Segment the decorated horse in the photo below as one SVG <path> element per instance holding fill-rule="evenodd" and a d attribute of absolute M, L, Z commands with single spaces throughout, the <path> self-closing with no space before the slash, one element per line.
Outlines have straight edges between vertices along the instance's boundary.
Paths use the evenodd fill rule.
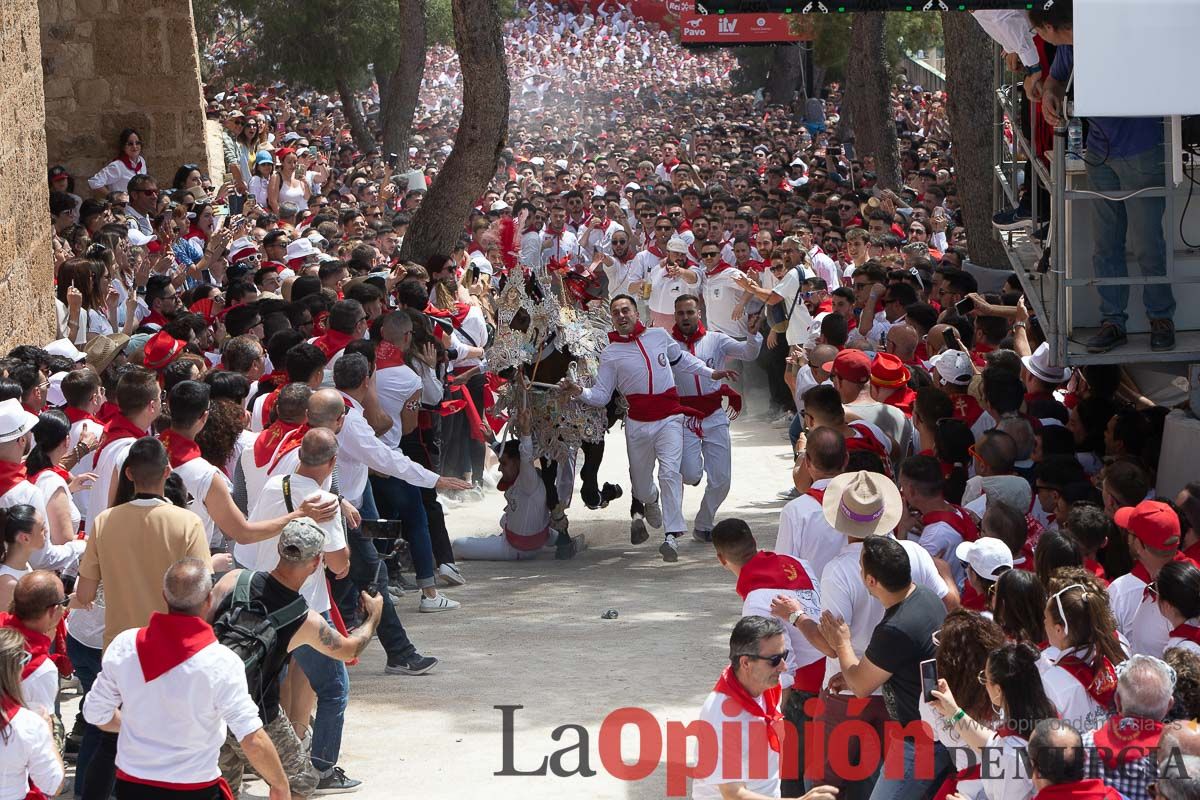
<path fill-rule="evenodd" d="M 497 333 L 487 353 L 489 368 L 508 380 L 498 393 L 493 412 L 511 413 L 528 406 L 532 414 L 535 451 L 543 460 L 543 478 L 556 494 L 551 525 L 558 532 L 555 557 L 570 558 L 576 546 L 569 534 L 565 511 L 572 499 L 577 455 L 583 453 L 580 494 L 587 508 L 601 508 L 622 495 L 621 487 L 609 483 L 599 486 L 598 469 L 603 458 L 605 433 L 624 413 L 624 401 L 618 397 L 605 408 L 593 408 L 566 397 L 557 388 L 558 381 L 567 376 L 585 386 L 593 383 L 597 373 L 600 353 L 607 344 L 611 322 L 602 303 L 593 301 L 580 308 L 564 290 L 564 304 L 543 279 L 532 273 L 524 279 L 510 278 L 497 300 Z M 525 380 L 514 380 L 519 370 Z"/>

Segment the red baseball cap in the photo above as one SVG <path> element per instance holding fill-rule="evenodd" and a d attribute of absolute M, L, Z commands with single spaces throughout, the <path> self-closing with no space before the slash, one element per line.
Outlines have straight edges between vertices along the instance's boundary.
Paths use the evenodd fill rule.
<path fill-rule="evenodd" d="M 834 360 L 821 366 L 822 370 L 828 373 L 856 383 L 865 383 L 870 379 L 871 362 L 865 352 L 857 349 L 844 349 L 838 353 Z"/>
<path fill-rule="evenodd" d="M 1144 546 L 1158 550 L 1175 550 L 1180 542 L 1180 525 L 1178 517 L 1172 508 L 1164 503 L 1152 500 L 1144 500 L 1137 505 L 1119 508 L 1114 515 L 1114 520 L 1119 527 L 1129 530 Z"/>

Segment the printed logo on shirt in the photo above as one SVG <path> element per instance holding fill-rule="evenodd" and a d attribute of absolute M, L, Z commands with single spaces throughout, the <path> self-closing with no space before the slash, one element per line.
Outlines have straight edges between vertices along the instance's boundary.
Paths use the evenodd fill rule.
<path fill-rule="evenodd" d="M 659 353 L 657 356 L 657 360 L 660 366 L 665 367 L 667 366 L 667 357 L 665 353 Z"/>

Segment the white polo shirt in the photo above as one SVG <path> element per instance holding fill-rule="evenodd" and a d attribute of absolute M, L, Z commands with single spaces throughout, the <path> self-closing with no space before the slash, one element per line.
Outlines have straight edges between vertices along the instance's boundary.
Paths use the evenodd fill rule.
<path fill-rule="evenodd" d="M 847 543 L 846 536 L 830 526 L 823 515 L 821 503 L 811 495 L 803 494 L 785 504 L 780 516 L 775 552 L 789 555 L 810 565 L 814 571 L 809 574 L 820 576 L 831 560 L 838 555 Z M 812 490 L 824 490 L 830 482 L 829 478 L 813 481 Z"/>
<path fill-rule="evenodd" d="M 1148 584 L 1133 571 L 1115 579 L 1108 587 L 1109 603 L 1119 630 L 1128 640 L 1131 653 L 1161 657 L 1166 647 L 1172 626 L 1161 613 L 1154 599 L 1146 597 L 1145 590 Z"/>
<path fill-rule="evenodd" d="M 716 744 L 718 751 L 714 770 L 709 776 L 695 779 L 692 788 L 692 799 L 697 800 L 721 800 L 720 784 L 738 782 L 743 783 L 748 790 L 769 797 L 780 797 L 780 769 L 779 754 L 767 745 L 767 738 L 762 728 L 765 724 L 762 718 L 753 715 L 739 707 L 735 715 L 726 714 L 727 695 L 713 691 L 709 694 L 702 707 L 699 718 L 700 722 L 705 723 L 716 733 Z M 749 778 L 751 761 L 748 750 L 751 743 L 760 744 L 766 749 L 766 778 Z M 727 757 L 724 750 L 726 740 L 739 742 L 743 751 L 735 774 L 730 774 L 726 769 Z M 726 724 L 740 726 L 740 736 L 723 736 Z M 756 726 L 760 729 L 752 733 L 752 726 Z M 762 703 L 761 696 L 754 700 Z"/>
<path fill-rule="evenodd" d="M 59 758 L 50 727 L 38 712 L 22 707 L 17 710 L 6 729 L 8 739 L 0 748 L 0 800 L 24 800 L 28 793 L 30 780 L 48 797 L 53 797 L 61 785 L 65 776 L 63 764 Z"/>

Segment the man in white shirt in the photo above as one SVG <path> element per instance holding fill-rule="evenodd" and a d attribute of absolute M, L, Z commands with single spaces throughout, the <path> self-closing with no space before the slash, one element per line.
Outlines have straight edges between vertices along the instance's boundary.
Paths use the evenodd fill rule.
<path fill-rule="evenodd" d="M 601 355 L 597 379 L 592 387 L 584 388 L 565 378 L 560 385 L 568 394 L 591 406 L 606 406 L 615 390 L 622 392 L 630 406 L 625 428 L 629 458 L 631 485 L 634 500 L 631 542 L 638 545 L 649 538 L 645 523 L 657 528 L 665 524 L 665 540 L 659 551 L 665 561 L 673 562 L 678 559 L 676 539 L 687 529 L 682 514 L 682 480 L 680 471 L 682 458 L 684 418 L 699 413 L 680 404 L 673 369 L 712 380 L 737 376 L 728 370 L 712 370 L 696 357 L 684 351 L 665 329 L 647 328 L 638 320 L 636 304 L 631 296 L 619 295 L 611 300 L 609 306 L 615 330 L 609 334 L 609 343 Z M 658 463 L 658 490 L 654 485 L 654 466 Z"/>
<path fill-rule="evenodd" d="M 1144 500 L 1135 506 L 1117 508 L 1112 518 L 1125 537 L 1130 551 L 1136 561 L 1132 571 L 1115 579 L 1108 587 L 1110 604 L 1119 631 L 1128 640 L 1131 653 L 1161 657 L 1170 636 L 1171 626 L 1159 609 L 1156 596 L 1147 589 L 1165 564 L 1176 560 L 1191 561 L 1179 551 L 1180 527 L 1177 513 L 1163 502 Z"/>
<path fill-rule="evenodd" d="M 753 327 L 748 324 L 746 305 L 751 296 L 737 285 L 737 279 L 745 277 L 744 273 L 719 259 L 719 249 L 714 242 L 702 242 L 699 253 L 704 271 L 701 282 L 708 328 L 731 337 L 739 341 L 744 341 Z"/>
<path fill-rule="evenodd" d="M 169 613 L 154 612 L 147 627 L 127 630 L 116 636 L 104 654 L 102 670 L 82 704 L 86 721 L 118 736 L 116 763 L 120 773 L 116 790 L 118 796 L 143 796 L 151 785 L 157 798 L 194 797 L 198 788 L 213 787 L 213 799 L 222 796 L 218 756 L 229 727 L 249 761 L 270 787 L 269 800 L 289 800 L 289 784 L 276 751 L 265 731 L 254 701 L 249 696 L 244 665 L 237 655 L 217 641 L 205 618 L 211 606 L 212 581 L 207 565 L 190 557 L 172 565 L 164 577 L 163 592 Z"/>
<path fill-rule="evenodd" d="M 666 259 L 648 268 L 646 280 L 651 286 L 651 293 L 648 302 L 653 326 L 670 329 L 674 322 L 674 302 L 678 297 L 686 295 L 699 296 L 702 270 L 688 262 L 688 244 L 682 239 L 674 235 L 666 244 Z M 663 217 L 656 222 L 656 230 Z"/>
<path fill-rule="evenodd" d="M 25 638 L 25 650 L 30 656 L 30 661 L 22 670 L 21 686 L 25 707 L 44 715 L 55 714 L 59 683 L 59 669 L 49 654 L 56 628 L 64 616 L 67 598 L 61 580 L 51 571 L 35 570 L 21 577 L 14 588 L 11 613 L 0 612 L 0 627 L 15 629 Z"/>
<path fill-rule="evenodd" d="M 769 289 L 765 289 L 748 278 L 738 282 L 741 287 L 769 306 L 784 304 L 780 317 L 787 318 L 786 339 L 787 345 L 803 345 L 809 340 L 812 317 L 802 299 L 803 281 L 811 276 L 801 262 L 801 242 L 795 237 L 786 237 L 777 249 L 775 255 L 783 255 L 786 272 L 780 281 Z M 773 336 L 768 342 L 769 348 L 773 341 Z"/>
<path fill-rule="evenodd" d="M 736 624 L 730 638 L 730 661 L 701 708 L 699 721 L 714 733 L 709 742 L 718 752 L 704 754 L 703 761 L 714 766 L 708 775 L 697 775 L 692 786 L 692 800 L 725 800 L 729 798 L 770 798 L 779 796 L 781 779 L 780 749 L 782 745 L 778 732 L 769 727 L 765 735 L 761 727 L 780 722 L 781 676 L 787 671 L 788 641 L 778 620 L 762 616 L 745 616 Z M 828 786 L 820 785 L 802 796 L 802 800 L 833 800 L 837 793 Z M 741 755 L 723 752 L 733 742 L 740 743 Z M 739 730 L 737 736 L 726 733 L 732 728 Z M 765 752 L 752 752 L 752 748 L 764 748 Z"/>
<path fill-rule="evenodd" d="M 60 387 L 67 404 L 62 409 L 71 423 L 69 445 L 73 451 L 77 448 L 84 454 L 70 471 L 75 476 L 90 472 L 95 463 L 87 455 L 99 442 L 104 430 L 104 425 L 96 416 L 104 402 L 104 390 L 98 374 L 92 369 L 80 369 L 69 372 L 63 379 Z M 79 510 L 86 512 L 89 507 L 90 487 L 74 494 L 73 499 Z"/>
<path fill-rule="evenodd" d="M 905 535 L 908 540 L 917 542 L 934 557 L 946 562 L 949 566 L 957 587 L 961 590 L 966 577 L 962 562 L 955 554 L 956 548 L 964 541 L 971 542 L 978 538 L 977 526 L 968 512 L 960 506 L 946 502 L 944 495 L 944 479 L 940 463 L 935 456 L 917 454 L 905 460 L 900 468 L 899 485 L 905 513 L 898 530 L 898 535 Z"/>
<path fill-rule="evenodd" d="M 674 376 L 681 404 L 699 412 L 700 431 L 685 426 L 681 468 L 684 484 L 698 485 L 702 476 L 707 476 L 705 493 L 693 526 L 693 539 L 703 542 L 711 541 L 711 533 L 717 511 L 729 492 L 732 476 L 732 445 L 729 432 L 730 421 L 740 413 L 742 397 L 730 386 L 682 372 Z M 699 303 L 696 297 L 682 296 L 675 300 L 675 325 L 671 335 L 681 346 L 713 369 L 724 370 L 728 359 L 751 362 L 758 356 L 762 336 L 756 331 L 747 341 L 738 341 L 720 332 L 707 331 L 701 321 Z M 723 397 L 729 401 L 729 411 L 723 404 Z"/>
<path fill-rule="evenodd" d="M 830 525 L 823 514 L 823 503 L 825 491 L 831 480 L 845 471 L 848 455 L 844 438 L 841 433 L 831 428 L 820 427 L 808 432 L 804 454 L 804 464 L 813 483 L 806 492 L 785 505 L 780 516 L 775 552 L 791 556 L 810 565 L 815 575 L 819 576 L 829 562 L 841 551 L 845 544 L 845 536 Z"/>
<path fill-rule="evenodd" d="M 155 372 L 141 368 L 134 368 L 124 373 L 117 383 L 115 400 L 120 412 L 107 421 L 98 447 L 91 455 L 92 470 L 97 476 L 90 491 L 89 506 L 85 514 L 86 531 L 91 534 L 96 517 L 113 504 L 120 472 L 129 449 L 137 439 L 147 435 L 151 426 L 161 411 L 161 392 Z"/>
<path fill-rule="evenodd" d="M 583 265 L 583 260 L 576 234 L 567 228 L 567 209 L 557 201 L 550 209 L 549 220 L 541 236 L 540 266 L 544 273 L 549 269 L 561 270 L 570 266 Z"/>

